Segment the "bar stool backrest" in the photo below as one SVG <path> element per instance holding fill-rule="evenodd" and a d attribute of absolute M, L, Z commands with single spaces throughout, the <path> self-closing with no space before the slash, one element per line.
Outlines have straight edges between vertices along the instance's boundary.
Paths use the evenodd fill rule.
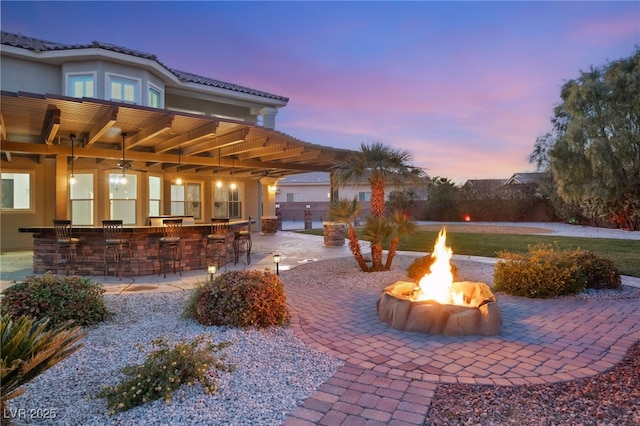
<path fill-rule="evenodd" d="M 71 220 L 63 219 L 54 219 L 53 222 L 56 235 L 56 239 L 60 242 L 71 242 Z"/>
<path fill-rule="evenodd" d="M 230 222 L 229 218 L 211 218 L 211 235 L 220 237 L 225 236 L 228 234 L 230 226 Z"/>
<path fill-rule="evenodd" d="M 119 240 L 123 227 L 123 220 L 102 220 L 104 236 L 105 240 Z"/>
<path fill-rule="evenodd" d="M 163 239 L 168 242 L 173 241 L 179 241 L 181 236 L 182 223 L 183 219 L 181 217 L 176 219 L 163 219 Z"/>

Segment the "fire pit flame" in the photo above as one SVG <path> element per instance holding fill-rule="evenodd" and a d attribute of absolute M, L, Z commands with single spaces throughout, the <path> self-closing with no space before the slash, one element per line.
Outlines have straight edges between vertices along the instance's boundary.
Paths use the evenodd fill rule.
<path fill-rule="evenodd" d="M 494 295 L 487 284 L 479 282 L 454 282 L 450 261 L 453 255 L 451 248 L 446 246 L 446 231 L 444 227 L 440 232 L 432 253 L 433 260 L 429 272 L 417 283 L 400 281 L 386 287 L 378 300 L 376 308 L 380 319 L 388 323 L 394 328 L 402 330 L 423 332 L 433 334 L 458 335 L 467 335 L 471 334 L 490 335 L 499 334 L 501 327 L 501 314 Z"/>
<path fill-rule="evenodd" d="M 465 306 L 469 305 L 465 301 L 462 293 L 454 291 L 452 287 L 453 283 L 453 277 L 450 261 L 453 255 L 452 249 L 446 245 L 446 230 L 442 227 L 435 244 L 431 256 L 434 260 L 430 267 L 430 272 L 422 277 L 414 294 L 412 300 L 417 301 L 433 300 L 442 304 L 451 304 Z"/>

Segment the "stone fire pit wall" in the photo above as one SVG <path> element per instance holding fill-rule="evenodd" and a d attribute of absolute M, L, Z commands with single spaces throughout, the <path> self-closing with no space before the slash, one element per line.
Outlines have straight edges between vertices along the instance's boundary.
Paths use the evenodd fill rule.
<path fill-rule="evenodd" d="M 466 302 L 472 306 L 460 306 L 448 304 L 441 304 L 432 300 L 424 301 L 411 301 L 410 296 L 416 287 L 416 283 L 399 281 L 384 289 L 377 302 L 377 310 L 379 318 L 396 329 L 434 334 L 440 334 L 453 336 L 468 335 L 483 335 L 487 336 L 499 334 L 501 330 L 501 317 L 500 310 L 495 297 L 486 283 L 473 282 L 453 282 L 453 291 L 462 291 Z"/>

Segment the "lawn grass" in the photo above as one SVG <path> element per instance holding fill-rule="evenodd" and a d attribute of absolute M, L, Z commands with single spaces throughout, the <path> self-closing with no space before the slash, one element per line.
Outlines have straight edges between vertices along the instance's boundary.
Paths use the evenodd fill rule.
<path fill-rule="evenodd" d="M 447 232 L 447 245 L 451 247 L 454 254 L 490 257 L 497 257 L 497 252 L 506 251 L 517 253 L 527 253 L 528 247 L 541 243 L 557 245 L 558 249 L 572 249 L 579 248 L 592 252 L 601 257 L 609 259 L 615 263 L 621 274 L 640 278 L 640 240 L 632 240 L 536 235 L 516 234 Z M 401 239 L 399 250 L 405 251 L 428 252 L 432 250 L 438 235 L 438 231 L 418 231 Z M 300 232 L 316 235 L 323 235 L 323 229 L 314 229 Z"/>

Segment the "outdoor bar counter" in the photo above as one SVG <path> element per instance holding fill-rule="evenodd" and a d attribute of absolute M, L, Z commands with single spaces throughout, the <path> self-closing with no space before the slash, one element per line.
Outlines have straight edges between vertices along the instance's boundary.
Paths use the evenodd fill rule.
<path fill-rule="evenodd" d="M 123 226 L 122 237 L 129 240 L 131 251 L 130 263 L 126 262 L 121 271 L 122 276 L 136 276 L 151 275 L 160 273 L 159 239 L 163 236 L 162 222 L 161 218 L 152 218 L 149 226 Z M 105 241 L 102 226 L 73 226 L 72 235 L 80 239 L 74 266 L 71 273 L 78 275 L 105 275 L 104 255 Z M 181 239 L 182 247 L 182 271 L 206 269 L 208 260 L 212 262 L 211 253 L 205 252 L 206 236 L 211 233 L 211 224 L 196 224 L 185 218 L 182 227 Z M 48 271 L 65 271 L 64 264 L 56 265 L 56 234 L 53 226 L 19 227 L 19 232 L 33 234 L 33 273 L 42 274 Z M 227 262 L 233 262 L 234 258 L 233 245 L 234 231 L 248 228 L 250 220 L 230 220 L 230 231 L 227 235 Z M 109 275 L 113 274 L 114 269 L 110 268 Z"/>

